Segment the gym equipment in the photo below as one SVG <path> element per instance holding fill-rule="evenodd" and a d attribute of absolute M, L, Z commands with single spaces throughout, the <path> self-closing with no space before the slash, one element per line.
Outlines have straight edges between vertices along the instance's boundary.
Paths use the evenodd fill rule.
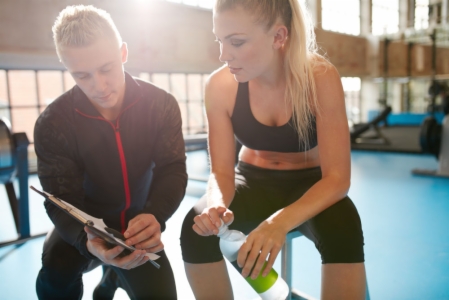
<path fill-rule="evenodd" d="M 390 144 L 389 139 L 384 136 L 381 132 L 378 125 L 382 122 L 386 123 L 388 115 L 390 114 L 392 110 L 391 106 L 386 106 L 386 108 L 374 119 L 367 123 L 361 124 L 355 124 L 352 131 L 350 135 L 351 137 L 351 142 L 357 144 Z M 362 134 L 370 129 L 375 130 L 376 134 L 372 136 L 367 136 L 361 137 Z"/>
<path fill-rule="evenodd" d="M 449 117 L 447 113 L 447 99 L 443 97 L 443 110 L 445 114 L 442 125 L 438 124 L 434 116 L 436 111 L 436 99 L 446 88 L 435 80 L 436 70 L 436 38 L 437 32 L 435 28 L 430 36 L 432 43 L 432 83 L 428 91 L 431 101 L 428 110 L 431 114 L 422 123 L 420 135 L 420 144 L 423 152 L 435 155 L 439 162 L 439 166 L 438 170 L 431 170 L 413 169 L 411 173 L 418 175 L 444 177 L 449 178 Z"/>
<path fill-rule="evenodd" d="M 15 170 L 14 151 L 14 147 L 12 137 L 11 135 L 9 122 L 5 119 L 1 118 L 0 121 L 0 182 L 7 183 L 11 181 L 15 174 L 16 168 Z"/>
<path fill-rule="evenodd" d="M 360 145 L 365 144 L 389 145 L 391 144 L 388 138 L 383 135 L 379 129 L 379 125 L 382 121 L 387 126 L 387 116 L 391 113 L 392 109 L 391 106 L 387 105 L 388 91 L 388 76 L 389 72 L 388 53 L 388 48 L 391 42 L 391 40 L 386 37 L 384 40 L 383 55 L 383 88 L 379 100 L 378 99 L 379 104 L 383 109 L 377 117 L 367 123 L 354 124 L 351 131 L 350 135 L 352 144 L 356 144 Z M 370 136 L 367 135 L 361 136 L 364 133 L 370 129 L 375 130 L 375 134 Z"/>
<path fill-rule="evenodd" d="M 381 107 L 387 108 L 388 88 L 388 75 L 389 71 L 388 56 L 388 48 L 391 42 L 391 40 L 387 38 L 384 39 L 383 56 L 383 88 L 381 96 L 379 100 L 379 105 L 380 103 Z"/>
<path fill-rule="evenodd" d="M 435 155 L 438 160 L 440 150 L 441 134 L 441 125 L 438 124 L 434 116 L 427 116 L 424 120 L 421 126 L 420 137 L 420 144 L 421 148 L 424 153 L 429 153 Z"/>
<path fill-rule="evenodd" d="M 449 95 L 447 95 L 447 96 L 443 98 L 442 107 L 442 109 L 445 115 L 448 115 L 449 113 Z"/>
<path fill-rule="evenodd" d="M 429 96 L 434 97 L 438 96 L 443 90 L 443 86 L 441 84 L 434 80 L 430 86 L 429 87 L 428 92 Z"/>
<path fill-rule="evenodd" d="M 29 212 L 28 199 L 28 155 L 27 150 L 29 143 L 28 139 L 25 133 L 11 133 L 10 122 L 4 118 L 0 118 L 0 183 L 4 183 L 7 192 L 17 232 L 20 237 L 16 240 L 4 243 L 0 243 L 0 247 L 16 244 L 21 244 L 32 238 L 38 237 L 43 235 L 30 236 Z M 20 198 L 17 198 L 13 183 L 15 178 L 18 178 Z"/>
<path fill-rule="evenodd" d="M 420 141 L 422 149 L 424 153 L 430 153 L 436 156 L 439 161 L 439 165 L 438 170 L 433 170 L 413 169 L 412 173 L 416 175 L 431 176 L 442 177 L 449 178 L 449 116 L 447 113 L 443 120 L 442 125 L 438 124 L 433 116 L 427 117 L 423 123 L 421 130 Z"/>
<path fill-rule="evenodd" d="M 202 133 L 200 134 L 188 135 L 184 136 L 185 148 L 186 152 L 192 151 L 203 150 L 207 150 L 207 133 Z"/>

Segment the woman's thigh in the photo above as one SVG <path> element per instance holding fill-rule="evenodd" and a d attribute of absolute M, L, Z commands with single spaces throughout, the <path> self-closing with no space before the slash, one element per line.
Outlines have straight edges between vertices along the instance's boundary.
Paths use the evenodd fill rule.
<path fill-rule="evenodd" d="M 321 177 L 320 168 L 290 171 L 267 170 L 244 164 L 236 174 L 236 185 L 235 196 L 229 208 L 234 214 L 235 220 L 229 227 L 248 234 L 262 222 L 278 210 L 300 199 Z M 306 222 L 298 228 L 303 234 L 314 242 L 322 257 L 323 263 L 346 262 L 363 262 L 363 234 L 360 219 L 356 208 L 350 198 L 346 197 Z M 200 263 L 221 261 L 222 257 L 218 244 L 219 239 L 215 236 L 203 237 L 195 233 L 192 228 L 194 223 L 193 218 L 204 210 L 207 206 L 207 197 L 203 196 L 185 218 L 181 234 L 181 244 L 184 260 L 190 263 Z"/>
<path fill-rule="evenodd" d="M 355 206 L 349 197 L 346 197 L 301 225 L 298 230 L 315 243 L 316 248 L 320 252 L 323 264 L 330 263 L 355 263 L 364 262 L 364 240 L 361 222 L 359 215 Z"/>
<path fill-rule="evenodd" d="M 285 197 L 275 188 L 252 181 L 243 179 L 237 175 L 236 182 L 236 188 L 234 198 L 229 208 L 234 214 L 234 222 L 228 226 L 231 229 L 239 230 L 247 235 L 264 220 L 268 218 L 273 213 L 282 208 L 282 199 Z M 185 217 L 181 232 L 181 246 L 184 261 L 190 263 L 207 263 L 220 261 L 223 257 L 219 248 L 219 238 L 215 236 L 202 237 L 192 230 L 194 216 L 200 214 L 207 206 L 207 194 L 198 201 Z"/>

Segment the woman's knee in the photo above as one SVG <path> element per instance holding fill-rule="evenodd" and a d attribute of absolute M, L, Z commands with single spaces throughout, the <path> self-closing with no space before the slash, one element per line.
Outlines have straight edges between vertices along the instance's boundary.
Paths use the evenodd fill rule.
<path fill-rule="evenodd" d="M 217 236 L 206 236 L 206 237 L 198 235 L 193 229 L 194 221 L 194 217 L 199 213 L 193 207 L 186 216 L 182 225 L 180 239 L 183 259 L 185 262 L 194 264 L 215 262 L 224 259 L 219 248 L 219 240 Z"/>
<path fill-rule="evenodd" d="M 323 263 L 355 263 L 364 262 L 364 240 L 362 227 L 359 215 L 352 201 L 346 197 L 318 215 L 309 222 L 313 233 L 316 239 L 315 244 L 321 255 Z"/>

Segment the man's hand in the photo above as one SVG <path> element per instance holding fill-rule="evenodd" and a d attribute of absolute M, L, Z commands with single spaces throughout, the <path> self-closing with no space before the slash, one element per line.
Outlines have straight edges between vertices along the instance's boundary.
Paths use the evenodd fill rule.
<path fill-rule="evenodd" d="M 156 219 L 153 214 L 140 214 L 134 218 L 129 221 L 128 227 L 124 234 L 126 241 L 125 243 L 130 246 L 133 246 L 137 249 L 142 249 L 150 253 L 155 253 L 160 251 L 164 249 L 164 246 L 161 240 L 161 228 L 159 223 Z"/>
<path fill-rule="evenodd" d="M 147 262 L 149 258 L 145 255 L 147 251 L 141 250 L 137 250 L 133 252 L 133 253 L 123 257 L 118 256 L 123 252 L 124 248 L 121 246 L 116 246 L 112 248 L 109 248 L 107 242 L 98 236 L 92 231 L 88 227 L 84 227 L 84 229 L 87 234 L 88 241 L 87 242 L 87 248 L 91 254 L 97 257 L 106 264 L 129 270 L 130 269 L 137 267 Z"/>

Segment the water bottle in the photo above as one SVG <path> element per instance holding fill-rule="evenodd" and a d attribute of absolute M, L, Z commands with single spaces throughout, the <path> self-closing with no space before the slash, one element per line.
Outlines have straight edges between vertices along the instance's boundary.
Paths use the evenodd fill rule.
<path fill-rule="evenodd" d="M 254 280 L 249 276 L 245 279 L 263 300 L 285 300 L 288 296 L 289 292 L 289 288 L 285 281 L 280 277 L 276 271 L 272 268 L 265 278 L 261 274 Z M 222 225 L 219 229 L 218 237 L 220 237 L 219 245 L 222 253 L 241 274 L 242 268 L 239 267 L 237 263 L 237 256 L 240 248 L 246 239 L 246 237 L 242 232 L 235 230 L 230 230 L 222 221 Z M 265 262 L 262 269 L 263 270 L 268 262 Z"/>

